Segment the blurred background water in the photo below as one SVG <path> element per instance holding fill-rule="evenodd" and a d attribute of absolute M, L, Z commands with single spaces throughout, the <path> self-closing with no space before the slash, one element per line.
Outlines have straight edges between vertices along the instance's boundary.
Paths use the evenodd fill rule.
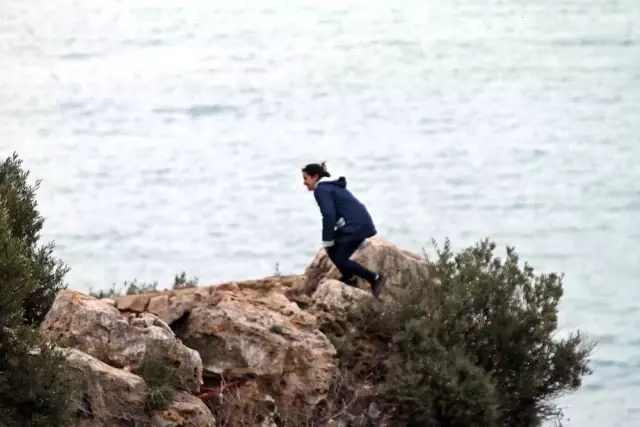
<path fill-rule="evenodd" d="M 147 0 L 96 2 L 87 0 L 29 1 L 0 1 L 0 152 L 4 158 L 17 150 L 33 177 L 44 179 L 38 198 L 46 222 L 43 237 L 56 241 L 58 255 L 72 267 L 67 280 L 74 289 L 103 288 L 135 278 L 169 284 L 182 269 L 204 283 L 261 277 L 275 272 L 301 273 L 320 245 L 320 216 L 312 196 L 303 188 L 299 169 L 308 162 L 327 160 L 331 172 L 347 177 L 350 188 L 369 206 L 382 236 L 412 251 L 431 250 L 430 238 L 450 238 L 457 249 L 490 235 L 500 246 L 512 245 L 539 270 L 566 272 L 562 330 L 580 329 L 601 341 L 593 362 L 595 371 L 581 391 L 562 401 L 570 425 L 591 427 L 640 425 L 640 405 L 635 396 L 640 388 L 640 266 L 637 243 L 640 236 L 640 4 L 637 0 L 425 1 L 259 1 Z"/>

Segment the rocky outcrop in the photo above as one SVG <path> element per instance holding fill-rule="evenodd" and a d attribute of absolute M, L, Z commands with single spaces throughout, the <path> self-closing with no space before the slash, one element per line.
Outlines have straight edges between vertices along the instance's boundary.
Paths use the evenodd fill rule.
<path fill-rule="evenodd" d="M 357 250 L 352 259 L 369 269 L 383 274 L 385 278 L 384 286 L 381 296 L 394 297 L 401 288 L 408 283 L 419 281 L 426 281 L 432 276 L 430 265 L 424 257 L 420 257 L 378 237 L 372 237 L 365 246 Z M 325 250 L 321 249 L 317 253 L 311 264 L 306 269 L 304 282 L 300 291 L 310 295 L 314 293 L 323 279 L 338 279 L 342 276 L 329 258 Z M 370 284 L 360 278 L 357 285 L 362 289 L 370 292 Z"/>
<path fill-rule="evenodd" d="M 186 392 L 175 392 L 172 406 L 165 411 L 147 411 L 148 388 L 142 378 L 127 371 L 110 366 L 79 350 L 67 348 L 68 360 L 72 374 L 81 386 L 77 397 L 78 417 L 75 427 L 95 427 L 99 426 L 122 427 L 215 427 L 215 421 L 209 410 L 200 399 Z"/>
<path fill-rule="evenodd" d="M 218 286 L 193 288 L 156 295 L 137 295 L 138 303 L 132 303 L 130 297 L 116 298 L 116 307 L 125 307 L 126 316 L 142 316 L 146 313 L 134 313 L 134 309 L 154 310 L 157 315 L 169 321 L 177 336 L 188 347 L 197 351 L 203 363 L 204 376 L 215 386 L 217 382 L 242 380 L 257 378 L 265 395 L 273 396 L 279 408 L 295 403 L 300 411 L 309 411 L 326 396 L 336 365 L 336 352 L 329 340 L 317 329 L 316 318 L 286 297 L 285 292 L 292 284 L 289 278 L 273 278 L 269 280 L 223 284 Z"/>
<path fill-rule="evenodd" d="M 339 317 L 345 317 L 350 310 L 357 306 L 367 303 L 373 303 L 374 299 L 373 295 L 358 288 L 347 286 L 343 283 L 337 280 L 331 279 L 326 279 L 321 282 L 312 296 L 313 305 L 311 311 L 315 314 L 322 312 L 328 312 Z"/>
<path fill-rule="evenodd" d="M 68 360 L 74 377 L 80 382 L 82 395 L 79 399 L 80 419 L 77 427 L 91 427 L 99 423 L 116 427 L 126 427 L 138 424 L 150 424 L 149 416 L 145 413 L 146 385 L 143 379 L 125 370 L 115 368 L 106 364 L 84 352 L 74 349 L 68 349 Z"/>
<path fill-rule="evenodd" d="M 185 392 L 177 392 L 173 397 L 173 402 L 170 408 L 163 411 L 155 411 L 152 418 L 153 427 L 212 427 L 216 426 L 216 421 L 208 408 L 202 400 L 197 397 Z"/>
<path fill-rule="evenodd" d="M 365 305 L 380 306 L 380 302 L 372 296 L 368 283 L 360 283 L 361 289 L 347 286 L 336 280 L 340 275 L 326 255 L 321 249 L 303 276 L 277 276 L 255 281 L 236 282 L 117 297 L 100 300 L 72 291 L 61 291 L 41 327 L 42 337 L 70 350 L 70 360 L 76 374 L 83 382 L 84 393 L 81 404 L 84 422 L 77 427 L 110 426 L 213 426 L 213 413 L 224 425 L 232 425 L 233 411 L 251 419 L 256 408 L 263 408 L 258 425 L 274 427 L 276 418 L 290 420 L 325 410 L 339 374 L 335 340 L 355 336 L 349 318 L 356 309 Z M 384 274 L 387 280 L 383 298 L 392 298 L 405 282 L 429 278 L 428 262 L 377 237 L 353 256 L 359 262 Z M 162 353 L 177 370 L 178 382 L 173 404 L 167 411 L 145 412 L 147 385 L 135 372 L 143 356 L 151 348 Z M 363 412 L 376 402 L 372 386 L 361 384 L 359 403 Z M 360 346 L 374 356 L 377 350 Z M 349 412 L 341 410 L 344 419 Z"/>
<path fill-rule="evenodd" d="M 59 294 L 40 328 L 41 335 L 45 340 L 54 342 L 60 347 L 77 349 L 86 353 L 109 365 L 119 368 L 139 363 L 148 348 L 164 352 L 176 367 L 179 380 L 178 387 L 195 393 L 199 392 L 202 381 L 202 362 L 198 352 L 185 346 L 175 335 L 168 325 L 153 314 L 147 313 L 132 313 L 123 315 L 114 307 L 97 299 L 83 295 L 77 292 L 67 290 Z"/>
<path fill-rule="evenodd" d="M 371 293 L 355 287 L 347 286 L 343 283 L 337 280 L 331 279 L 324 279 L 319 285 L 311 298 L 311 303 L 309 310 L 317 319 L 318 328 L 325 333 L 329 333 L 336 336 L 343 336 L 350 327 L 349 318 L 355 308 L 360 307 L 366 304 L 375 304 L 375 299 Z"/>

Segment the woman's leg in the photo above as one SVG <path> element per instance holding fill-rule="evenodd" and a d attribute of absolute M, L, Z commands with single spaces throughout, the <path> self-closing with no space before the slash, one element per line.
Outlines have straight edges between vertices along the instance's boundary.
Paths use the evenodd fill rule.
<path fill-rule="evenodd" d="M 344 265 L 340 261 L 336 262 L 336 250 L 337 246 L 335 244 L 334 246 L 328 247 L 326 249 L 328 255 L 331 260 L 338 269 L 341 272 L 342 276 L 339 280 L 344 283 L 350 286 L 357 286 L 356 277 L 353 277 L 349 271 L 344 271 Z"/>
<path fill-rule="evenodd" d="M 343 276 L 345 283 L 351 282 L 355 278 L 352 276 L 357 276 L 362 278 L 373 284 L 378 276 L 375 272 L 367 269 L 358 263 L 350 259 L 350 258 L 363 241 L 352 241 L 350 242 L 340 242 L 329 248 L 328 254 L 331 259 Z"/>

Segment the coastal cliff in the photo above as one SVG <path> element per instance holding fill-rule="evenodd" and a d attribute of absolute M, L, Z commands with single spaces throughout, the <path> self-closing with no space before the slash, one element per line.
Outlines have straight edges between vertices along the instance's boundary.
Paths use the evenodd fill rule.
<path fill-rule="evenodd" d="M 233 282 L 98 299 L 70 290 L 60 292 L 40 328 L 42 338 L 71 351 L 69 360 L 83 386 L 84 425 L 124 425 L 134 419 L 154 425 L 235 425 L 241 417 L 244 425 L 265 425 L 284 422 L 290 425 L 324 425 L 330 420 L 351 420 L 363 414 L 350 414 L 349 409 L 361 409 L 365 396 L 359 396 L 347 407 L 335 393 L 361 394 L 369 388 L 367 423 L 382 421 L 382 415 L 372 399 L 374 384 L 352 383 L 358 390 L 336 390 L 336 380 L 345 381 L 345 373 L 341 371 L 338 353 L 332 341 L 350 327 L 346 319 L 349 310 L 357 303 L 378 304 L 362 282 L 362 289 L 348 287 L 334 279 L 338 274 L 321 250 L 302 276 L 271 276 L 262 280 Z M 428 262 L 376 237 L 355 255 L 358 260 L 383 272 L 387 280 L 382 298 L 390 298 L 399 284 L 422 277 L 428 279 Z M 179 399 L 169 409 L 147 412 L 144 403 L 149 390 L 135 373 L 146 352 L 151 349 L 164 355 L 174 368 Z M 180 414 L 175 424 L 167 424 L 171 414 Z"/>
<path fill-rule="evenodd" d="M 545 421 L 563 418 L 555 399 L 580 388 L 584 377 L 592 373 L 588 361 L 594 346 L 580 331 L 559 335 L 558 311 L 563 292 L 562 273 L 538 273 L 508 245 L 504 258 L 495 254 L 496 244 L 487 238 L 455 253 L 447 239 L 434 258 L 413 254 L 377 237 L 356 252 L 353 258 L 386 278 L 380 298 L 373 298 L 366 283 L 351 287 L 336 280 L 340 275 L 321 248 L 303 274 L 203 286 L 178 275 L 171 289 L 163 290 L 131 283 L 123 294 L 113 289 L 87 295 L 68 289 L 63 279 L 69 268 L 54 255 L 54 244 L 38 242 L 44 221 L 37 211 L 36 191 L 16 154 L 0 164 L 0 427 L 328 427 L 443 427 L 447 426 L 538 427 Z"/>

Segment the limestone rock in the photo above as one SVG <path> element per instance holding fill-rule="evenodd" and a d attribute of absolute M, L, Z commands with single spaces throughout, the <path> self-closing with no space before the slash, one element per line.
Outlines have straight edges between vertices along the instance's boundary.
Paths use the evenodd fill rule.
<path fill-rule="evenodd" d="M 73 375 L 80 383 L 80 391 L 77 402 L 80 416 L 75 427 L 93 427 L 97 426 L 132 427 L 215 427 L 215 421 L 210 411 L 197 397 L 185 392 L 175 392 L 172 406 L 167 410 L 148 413 L 146 407 L 148 388 L 143 379 L 125 370 L 112 367 L 81 351 L 74 349 L 67 349 L 68 361 Z"/>
<path fill-rule="evenodd" d="M 375 299 L 371 293 L 361 289 L 346 285 L 338 280 L 328 279 L 322 281 L 312 296 L 312 303 L 309 308 L 309 312 L 316 316 L 319 329 L 325 333 L 329 333 L 339 336 L 343 336 L 350 327 L 348 320 L 350 312 L 357 307 L 361 307 L 365 304 L 375 304 Z"/>
<path fill-rule="evenodd" d="M 80 381 L 81 395 L 78 400 L 80 416 L 78 427 L 90 427 L 100 425 L 119 427 L 128 427 L 136 425 L 145 426 L 150 426 L 149 416 L 145 412 L 145 404 L 147 393 L 147 388 L 143 379 L 125 370 L 112 367 L 81 351 L 74 349 L 68 349 L 68 363 L 75 378 Z"/>
<path fill-rule="evenodd" d="M 190 311 L 195 306 L 202 303 L 206 303 L 210 293 L 210 287 L 189 287 L 170 291 L 159 294 L 150 294 L 148 303 L 145 310 L 156 315 L 167 324 L 171 325 Z M 122 298 L 127 297 L 119 297 L 118 301 Z"/>
<path fill-rule="evenodd" d="M 216 427 L 216 421 L 207 406 L 198 398 L 186 392 L 175 392 L 172 406 L 168 409 L 164 411 L 156 411 L 152 419 L 154 427 Z"/>
<path fill-rule="evenodd" d="M 163 295 L 152 298 L 149 304 L 149 312 L 156 315 L 165 322 L 170 325 L 192 309 L 194 305 L 193 296 L 190 295 L 175 297 L 168 295 Z"/>
<path fill-rule="evenodd" d="M 141 294 L 137 295 L 136 294 L 132 295 L 127 295 L 116 298 L 116 306 L 118 310 L 125 311 L 130 311 L 139 313 L 145 311 L 149 302 L 151 298 L 151 294 Z"/>
<path fill-rule="evenodd" d="M 159 314 L 165 311 L 168 311 L 169 307 L 169 295 L 165 294 L 166 295 L 160 295 L 152 297 L 150 300 L 147 308 L 150 313 L 157 315 L 164 321 L 169 324 L 171 324 L 162 318 Z"/>
<path fill-rule="evenodd" d="M 373 302 L 375 299 L 372 294 L 361 289 L 346 285 L 338 280 L 328 279 L 321 282 L 312 296 L 314 311 L 322 310 L 334 313 L 337 315 L 344 315 L 355 306 L 361 305 L 365 303 Z"/>
<path fill-rule="evenodd" d="M 385 294 L 393 295 L 401 288 L 408 283 L 419 280 L 426 281 L 431 277 L 431 267 L 425 258 L 399 248 L 395 245 L 376 236 L 370 239 L 367 245 L 357 250 L 352 259 L 369 269 L 383 274 L 386 278 L 381 296 Z M 325 249 L 320 249 L 304 273 L 306 278 L 302 291 L 309 295 L 313 294 L 323 279 L 339 279 L 341 275 L 328 256 Z M 370 284 L 359 278 L 358 282 L 359 288 L 371 292 Z"/>
<path fill-rule="evenodd" d="M 174 334 L 167 324 L 151 313 L 121 315 L 117 309 L 110 305 L 94 298 L 86 296 L 74 291 L 67 290 L 58 294 L 40 329 L 41 336 L 46 340 L 51 341 L 62 347 L 78 349 L 114 367 L 123 367 L 130 363 L 135 365 L 151 346 L 156 349 L 166 353 L 176 368 L 179 380 L 179 388 L 194 392 L 198 392 L 202 383 L 202 362 L 198 352 L 185 346 Z"/>
<path fill-rule="evenodd" d="M 235 378 L 258 377 L 281 408 L 299 404 L 298 411 L 315 405 L 326 396 L 332 376 L 336 368 L 336 351 L 327 338 L 316 328 L 315 317 L 304 311 L 274 289 L 246 289 L 240 290 L 213 289 L 209 304 L 196 307 L 191 311 L 184 325 L 175 331 L 190 348 L 197 349 L 202 358 L 205 376 L 220 377 L 230 380 Z"/>

